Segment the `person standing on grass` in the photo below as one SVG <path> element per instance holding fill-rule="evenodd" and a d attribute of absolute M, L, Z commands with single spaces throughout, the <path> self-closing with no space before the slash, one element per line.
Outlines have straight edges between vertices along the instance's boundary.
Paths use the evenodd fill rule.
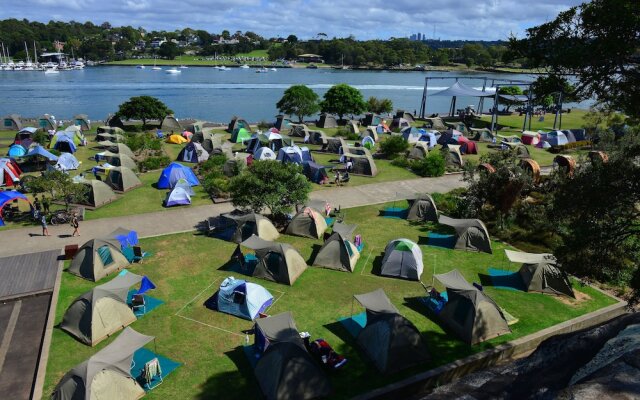
<path fill-rule="evenodd" d="M 40 201 L 37 196 L 34 196 L 34 204 L 33 202 L 34 207 L 38 214 L 40 214 L 42 210 Z"/>
<path fill-rule="evenodd" d="M 71 220 L 71 225 L 74 229 L 72 236 L 73 237 L 77 235 L 80 236 L 79 229 L 79 223 L 77 213 L 74 213 Z"/>
<path fill-rule="evenodd" d="M 42 205 L 44 214 L 49 214 L 50 210 L 50 203 L 48 198 L 43 196 Z"/>
<path fill-rule="evenodd" d="M 40 218 L 40 220 L 42 228 L 42 236 L 50 236 L 47 225 L 46 217 L 43 213 Z"/>

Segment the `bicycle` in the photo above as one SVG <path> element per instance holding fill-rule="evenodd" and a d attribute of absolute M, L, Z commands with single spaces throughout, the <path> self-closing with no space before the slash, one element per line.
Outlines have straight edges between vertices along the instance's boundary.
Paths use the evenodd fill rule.
<path fill-rule="evenodd" d="M 51 217 L 50 223 L 53 225 L 61 225 L 70 223 L 71 220 L 73 216 L 73 213 L 64 210 L 60 210 L 53 213 Z"/>

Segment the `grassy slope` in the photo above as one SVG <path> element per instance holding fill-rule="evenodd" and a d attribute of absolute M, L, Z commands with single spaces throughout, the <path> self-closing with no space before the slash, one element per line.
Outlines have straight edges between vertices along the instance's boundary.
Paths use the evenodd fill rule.
<path fill-rule="evenodd" d="M 364 207 L 346 210 L 346 222 L 359 224 L 357 232 L 363 235 L 365 248 L 353 274 L 313 268 L 306 271 L 292 287 L 256 279 L 248 278 L 268 288 L 277 299 L 269 314 L 292 311 L 299 330 L 310 332 L 314 338 L 323 337 L 339 352 L 350 359 L 343 371 L 329 375 L 338 398 L 348 398 L 358 393 L 399 380 L 410 375 L 528 334 L 610 304 L 615 301 L 588 287 L 575 286 L 592 299 L 575 305 L 567 305 L 552 296 L 486 288 L 486 292 L 499 304 L 520 320 L 513 328 L 513 333 L 470 348 L 443 331 L 438 325 L 426 317 L 424 307 L 414 305 L 413 298 L 425 295 L 419 283 L 370 275 L 374 261 L 381 256 L 387 241 L 403 236 L 417 242 L 429 229 L 403 220 L 378 217 L 379 207 Z M 143 249 L 154 253 L 145 263 L 133 266 L 131 271 L 148 276 L 159 287 L 150 294 L 166 303 L 132 325 L 134 329 L 156 337 L 155 347 L 159 353 L 181 362 L 182 366 L 149 395 L 150 399 L 218 398 L 222 392 L 229 399 L 257 398 L 257 384 L 240 346 L 246 342 L 241 330 L 251 328 L 250 322 L 205 309 L 201 304 L 214 293 L 221 280 L 233 273 L 220 270 L 233 251 L 236 245 L 214 239 L 188 233 L 142 240 Z M 392 376 L 382 376 L 369 366 L 336 320 L 351 313 L 353 294 L 368 292 L 382 287 L 400 311 L 419 328 L 433 355 L 433 361 Z M 442 273 L 457 267 L 469 281 L 479 281 L 478 273 L 485 272 L 488 267 L 515 269 L 519 266 L 506 264 L 502 244 L 494 243 L 494 255 L 472 253 L 422 246 L 425 270 L 421 280 L 430 285 L 432 272 Z M 109 343 L 111 338 L 92 349 L 76 341 L 59 329 L 55 328 L 45 383 L 45 396 L 49 394 L 65 372 Z M 64 272 L 56 314 L 56 323 L 60 322 L 64 312 L 74 298 L 95 285 Z M 319 246 L 321 241 L 283 236 L 280 241 L 293 244 L 308 261 L 312 252 L 312 246 Z M 174 315 L 184 307 L 180 314 L 201 322 L 190 321 Z M 361 311 L 357 305 L 353 305 L 355 312 Z M 233 390 L 227 390 L 233 381 Z"/>
<path fill-rule="evenodd" d="M 584 128 L 584 118 L 588 110 L 573 109 L 570 113 L 563 113 L 562 118 L 562 129 L 571 129 Z M 504 131 L 514 131 L 521 132 L 524 120 L 524 116 L 519 116 L 516 114 L 508 116 L 498 116 L 498 124 L 508 127 L 502 130 Z M 552 129 L 555 115 L 547 113 L 544 118 L 544 121 L 539 121 L 539 117 L 534 117 L 532 121 L 531 128 L 532 131 L 542 130 L 547 131 Z M 491 116 L 483 116 L 482 119 L 491 122 Z"/>
<path fill-rule="evenodd" d="M 154 65 L 154 63 L 158 65 L 179 65 L 202 66 L 229 65 L 239 65 L 234 60 L 205 60 L 206 56 L 185 56 L 187 55 L 171 60 L 147 58 L 141 59 L 131 59 L 109 62 L 108 65 Z M 263 57 L 268 60 L 267 50 L 255 50 L 249 53 L 244 53 L 238 54 L 233 57 Z M 267 61 L 263 62 L 251 61 L 247 61 L 246 64 L 251 65 L 260 65 L 271 62 Z"/>

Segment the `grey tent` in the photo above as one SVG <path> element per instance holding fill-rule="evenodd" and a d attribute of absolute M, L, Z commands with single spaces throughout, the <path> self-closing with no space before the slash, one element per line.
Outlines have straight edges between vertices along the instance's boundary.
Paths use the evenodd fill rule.
<path fill-rule="evenodd" d="M 416 243 L 406 239 L 397 239 L 389 242 L 385 248 L 384 256 L 382 262 L 381 271 L 381 275 L 385 276 L 401 278 L 413 280 L 419 280 L 423 270 L 423 260 L 421 248 Z"/>
<path fill-rule="evenodd" d="M 309 135 L 308 142 L 310 144 L 320 145 L 324 145 L 328 143 L 329 139 L 325 132 L 313 130 L 315 131 L 309 131 Z"/>
<path fill-rule="evenodd" d="M 98 142 L 105 141 L 109 141 L 112 143 L 121 143 L 125 141 L 125 136 L 121 133 L 110 133 L 106 131 L 105 132 L 101 132 L 97 133 L 96 137 L 96 141 Z M 119 128 L 112 128 L 106 127 L 106 129 L 112 130 L 116 130 L 123 131 Z"/>
<path fill-rule="evenodd" d="M 240 250 L 240 246 L 246 247 L 255 251 L 257 261 L 256 266 L 253 272 L 253 276 L 292 286 L 296 279 L 306 270 L 307 266 L 305 261 L 302 257 L 291 245 L 264 240 L 254 235 L 242 242 L 237 249 L 235 254 L 241 254 Z"/>
<path fill-rule="evenodd" d="M 79 114 L 73 117 L 74 125 L 79 127 L 82 131 L 87 131 L 91 129 L 91 124 L 89 119 L 87 115 L 85 114 Z"/>
<path fill-rule="evenodd" d="M 287 128 L 291 127 L 291 122 L 290 118 L 286 115 L 281 114 L 276 116 L 276 123 L 275 121 L 274 127 L 280 131 L 282 131 Z"/>
<path fill-rule="evenodd" d="M 320 128 L 337 128 L 338 126 L 335 116 L 326 113 L 322 113 L 318 122 L 316 126 Z"/>
<path fill-rule="evenodd" d="M 362 125 L 367 126 L 376 126 L 382 123 L 383 123 L 383 118 L 380 116 L 376 114 L 371 113 L 367 113 L 362 121 Z"/>
<path fill-rule="evenodd" d="M 113 114 L 111 114 L 105 119 L 105 124 L 110 127 L 117 127 L 122 129 L 124 128 L 124 124 L 121 119 L 121 118 Z"/>
<path fill-rule="evenodd" d="M 81 180 L 77 183 L 87 186 L 87 197 L 79 203 L 94 208 L 98 208 L 117 199 L 117 196 L 113 190 L 104 182 L 97 180 Z"/>
<path fill-rule="evenodd" d="M 460 149 L 461 145 L 446 144 L 442 147 L 447 150 L 448 150 L 445 154 L 445 159 L 447 166 L 451 166 L 460 168 L 464 165 L 464 161 L 461 154 Z"/>
<path fill-rule="evenodd" d="M 162 121 L 160 127 L 161 130 L 166 132 L 183 133 L 181 132 L 185 130 L 184 129 L 177 119 L 176 119 L 174 115 L 167 115 Z"/>
<path fill-rule="evenodd" d="M 352 160 L 352 166 L 351 173 L 355 175 L 361 175 L 374 177 L 378 173 L 376 164 L 369 150 L 363 147 L 358 148 L 349 148 L 343 149 L 344 157 Z"/>
<path fill-rule="evenodd" d="M 145 392 L 130 373 L 134 353 L 155 338 L 141 334 L 130 328 L 126 328 L 113 342 L 65 374 L 54 390 L 52 400 L 79 400 L 102 399 L 135 400 L 145 395 Z"/>
<path fill-rule="evenodd" d="M 394 118 L 390 126 L 390 129 L 395 131 L 403 128 L 410 127 L 411 125 L 410 121 L 404 118 Z"/>
<path fill-rule="evenodd" d="M 201 163 L 207 161 L 209 157 L 209 154 L 199 142 L 191 141 L 180 151 L 176 160 L 178 161 L 192 163 Z"/>
<path fill-rule="evenodd" d="M 21 130 L 23 126 L 22 125 L 21 117 L 19 115 L 15 114 L 11 114 L 4 117 L 2 125 L 0 129 L 5 130 L 17 130 L 17 131 Z"/>
<path fill-rule="evenodd" d="M 480 251 L 492 254 L 491 243 L 489 234 L 483 222 L 478 219 L 455 219 L 442 215 L 438 218 L 438 223 L 449 226 L 454 228 L 456 232 L 456 240 L 455 249 L 462 250 Z"/>
<path fill-rule="evenodd" d="M 68 272 L 86 279 L 93 281 L 97 281 L 110 274 L 118 271 L 126 267 L 129 263 L 127 259 L 120 250 L 121 248 L 120 242 L 114 238 L 96 238 L 88 241 L 80 247 L 71 262 Z"/>
<path fill-rule="evenodd" d="M 249 124 L 247 121 L 236 116 L 234 116 L 229 123 L 227 128 L 227 132 L 231 133 L 235 131 L 236 129 L 240 129 L 243 128 L 250 132 L 251 132 L 251 129 Z"/>
<path fill-rule="evenodd" d="M 493 142 L 494 138 L 494 136 L 492 132 L 487 128 L 470 128 L 470 139 L 481 142 L 489 142 L 489 143 Z"/>
<path fill-rule="evenodd" d="M 429 118 L 425 118 L 426 121 L 429 128 L 434 130 L 443 131 L 448 129 L 446 125 L 444 123 L 441 117 L 433 117 Z"/>
<path fill-rule="evenodd" d="M 418 141 L 414 143 L 407 156 L 409 159 L 420 160 L 426 158 L 429 152 L 429 146 L 428 142 L 422 141 Z"/>
<path fill-rule="evenodd" d="M 327 224 L 325 219 L 320 212 L 310 207 L 306 207 L 295 215 L 288 225 L 285 231 L 285 234 L 297 236 L 308 237 L 314 239 L 320 239 L 324 234 L 327 228 Z"/>
<path fill-rule="evenodd" d="M 326 150 L 331 153 L 335 153 L 338 154 L 348 148 L 348 146 L 345 140 L 341 137 L 330 137 L 332 138 L 327 138 L 327 148 Z"/>
<path fill-rule="evenodd" d="M 414 118 L 413 114 L 406 112 L 403 110 L 397 110 L 395 115 L 394 118 L 403 118 L 408 121 L 410 122 L 414 122 Z"/>
<path fill-rule="evenodd" d="M 349 120 L 347 124 L 347 128 L 350 133 L 360 135 L 360 131 L 358 123 L 358 121 L 353 120 Z"/>
<path fill-rule="evenodd" d="M 319 266 L 340 271 L 353 272 L 360 255 L 359 251 L 350 239 L 355 231 L 356 225 L 349 225 L 336 222 L 333 227 L 333 233 L 325 242 L 314 260 L 313 265 Z"/>
<path fill-rule="evenodd" d="M 512 142 L 502 141 L 501 144 L 502 146 L 507 148 L 515 152 L 516 156 L 520 158 L 531 158 L 529 150 L 527 146 L 522 143 L 518 142 Z"/>
<path fill-rule="evenodd" d="M 407 217 L 407 220 L 412 221 L 434 222 L 438 222 L 438 211 L 434 200 L 430 194 L 421 194 L 413 199 L 409 199 L 409 209 Z"/>
<path fill-rule="evenodd" d="M 57 129 L 57 124 L 55 120 L 52 115 L 47 114 L 42 115 L 38 120 L 38 124 L 39 128 L 43 129 L 44 131 L 55 130 Z"/>
<path fill-rule="evenodd" d="M 575 298 L 575 296 L 570 281 L 566 272 L 559 267 L 555 258 L 552 254 L 536 254 L 507 250 L 505 250 L 507 257 L 511 262 L 522 263 L 519 273 L 527 291 L 532 291 L 551 294 L 564 295 Z"/>
<path fill-rule="evenodd" d="M 417 328 L 408 320 L 400 314 L 381 288 L 372 292 L 360 295 L 354 295 L 355 299 L 366 308 L 366 326 L 361 330 L 356 339 L 358 345 L 381 373 L 393 373 L 428 360 L 429 356 L 427 348 Z"/>
<path fill-rule="evenodd" d="M 107 151 L 102 153 L 102 158 L 108 163 L 114 166 L 121 166 L 126 167 L 134 171 L 138 169 L 136 162 L 127 154 L 118 154 Z"/>
<path fill-rule="evenodd" d="M 502 312 L 495 302 L 484 293 L 466 281 L 457 268 L 447 273 L 434 275 L 435 279 L 445 286 L 448 300 L 438 315 L 446 326 L 452 330 L 463 341 L 471 345 L 511 332 L 507 322 Z"/>
<path fill-rule="evenodd" d="M 126 144 L 122 143 L 112 143 L 111 145 L 106 147 L 106 151 L 107 150 L 112 153 L 121 155 L 125 155 L 131 158 L 135 157 L 133 152 Z"/>
<path fill-rule="evenodd" d="M 142 281 L 142 276 L 129 272 L 123 275 L 119 275 L 107 283 L 95 287 L 75 299 L 67 309 L 60 324 L 60 328 L 73 336 L 84 344 L 94 346 L 117 331 L 136 321 L 137 318 L 127 303 L 129 289 Z"/>
<path fill-rule="evenodd" d="M 115 191 L 120 192 L 126 192 L 130 190 L 134 189 L 142 185 L 141 181 L 135 173 L 130 169 L 126 167 L 113 167 L 108 169 L 107 176 L 104 182 Z"/>
<path fill-rule="evenodd" d="M 235 210 L 234 212 L 222 214 L 216 219 L 219 224 L 216 228 L 222 231 L 231 230 L 231 234 L 229 238 L 230 242 L 240 243 L 254 235 L 262 239 L 269 241 L 276 240 L 279 236 L 278 231 L 269 219 L 263 215 L 252 212 L 245 213 Z"/>
<path fill-rule="evenodd" d="M 261 355 L 255 367 L 255 374 L 265 398 L 271 400 L 313 399 L 330 395 L 331 389 L 329 381 L 321 368 L 313 359 L 306 349 L 301 339 L 290 311 L 270 317 L 256 320 L 255 329 L 255 347 Z"/>

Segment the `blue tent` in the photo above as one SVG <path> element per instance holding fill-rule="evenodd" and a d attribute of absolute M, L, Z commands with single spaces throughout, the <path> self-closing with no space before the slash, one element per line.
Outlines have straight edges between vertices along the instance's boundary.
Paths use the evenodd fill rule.
<path fill-rule="evenodd" d="M 303 164 L 303 157 L 302 152 L 300 148 L 296 146 L 289 147 L 283 147 L 278 151 L 277 160 L 283 163 L 290 163 Z"/>
<path fill-rule="evenodd" d="M 11 202 L 17 199 L 24 200 L 31 204 L 28 199 L 25 195 L 19 192 L 15 191 L 0 191 L 0 226 L 5 226 L 2 216 L 2 210 L 6 203 Z"/>
<path fill-rule="evenodd" d="M 565 145 L 569 143 L 569 142 L 566 136 L 563 132 L 559 131 L 552 131 L 547 133 L 546 140 L 551 146 L 556 146 Z"/>
<path fill-rule="evenodd" d="M 180 186 L 176 186 L 168 193 L 165 202 L 165 206 L 168 207 L 179 205 L 191 205 L 191 197 L 184 188 Z"/>
<path fill-rule="evenodd" d="M 173 188 L 180 179 L 184 179 L 192 186 L 196 186 L 200 184 L 195 174 L 190 168 L 178 163 L 173 162 L 163 170 L 157 183 L 157 188 L 164 189 Z"/>
<path fill-rule="evenodd" d="M 210 299 L 206 303 L 207 307 L 245 319 L 250 320 L 254 320 L 273 303 L 273 296 L 262 286 L 232 277 L 229 277 L 223 280 L 217 293 Z"/>
<path fill-rule="evenodd" d="M 312 161 L 303 163 L 303 169 L 304 175 L 312 182 L 318 184 L 329 177 L 324 166 L 317 164 Z"/>
<path fill-rule="evenodd" d="M 431 148 L 435 147 L 437 145 L 438 137 L 433 131 L 425 131 L 423 135 L 420 137 L 419 141 L 429 142 L 428 143 L 428 147 Z"/>
<path fill-rule="evenodd" d="M 14 144 L 9 147 L 8 156 L 11 157 L 21 157 L 27 154 L 27 150 L 22 145 L 18 144 Z"/>
<path fill-rule="evenodd" d="M 57 161 L 58 157 L 54 155 L 42 147 L 43 146 L 37 145 L 39 146 L 33 147 L 29 150 L 25 156 L 25 157 L 40 156 L 46 158 L 50 161 Z"/>
<path fill-rule="evenodd" d="M 66 135 L 65 134 L 57 133 L 57 139 L 53 148 L 59 151 L 69 153 L 73 153 L 77 151 L 76 145 L 74 144 L 73 139 Z"/>

